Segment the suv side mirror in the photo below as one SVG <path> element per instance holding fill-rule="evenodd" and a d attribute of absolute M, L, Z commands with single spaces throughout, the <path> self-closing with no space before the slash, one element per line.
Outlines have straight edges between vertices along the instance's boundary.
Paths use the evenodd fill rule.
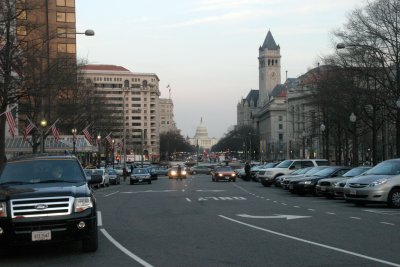
<path fill-rule="evenodd" d="M 291 170 L 295 169 L 295 166 L 293 165 L 288 168 Z"/>

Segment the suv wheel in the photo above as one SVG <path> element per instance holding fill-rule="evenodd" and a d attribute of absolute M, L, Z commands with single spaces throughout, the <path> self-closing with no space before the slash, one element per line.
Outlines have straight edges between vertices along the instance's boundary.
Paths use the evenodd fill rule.
<path fill-rule="evenodd" d="M 393 188 L 389 194 L 388 199 L 388 206 L 394 208 L 400 208 L 400 189 L 398 188 L 395 188 L 394 190 Z"/>
<path fill-rule="evenodd" d="M 82 250 L 85 252 L 93 252 L 97 251 L 98 247 L 98 233 L 97 224 L 94 231 L 92 234 L 91 233 L 89 237 L 82 240 Z"/>

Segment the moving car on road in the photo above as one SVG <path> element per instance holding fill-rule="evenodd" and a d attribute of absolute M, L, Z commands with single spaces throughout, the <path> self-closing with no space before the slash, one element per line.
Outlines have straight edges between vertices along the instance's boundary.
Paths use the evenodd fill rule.
<path fill-rule="evenodd" d="M 115 185 L 120 184 L 120 177 L 114 169 L 107 169 L 105 172 L 105 177 L 106 175 L 108 179 L 110 184 Z"/>
<path fill-rule="evenodd" d="M 22 244 L 36 244 L 74 240 L 81 240 L 83 251 L 96 251 L 98 247 L 98 237 L 96 199 L 88 185 L 102 182 L 101 175 L 91 174 L 90 178 L 86 176 L 77 158 L 73 156 L 35 156 L 22 157 L 0 164 L 0 253 L 3 253 L 13 245 Z"/>
<path fill-rule="evenodd" d="M 136 168 L 132 170 L 134 171 L 133 172 L 130 176 L 130 184 L 132 185 L 138 183 L 144 183 L 151 184 L 151 175 L 149 172 L 148 168 Z"/>
<path fill-rule="evenodd" d="M 218 167 L 211 173 L 212 177 L 212 181 L 218 182 L 222 180 L 236 182 L 236 174 L 231 166 L 223 166 L 222 167 Z"/>
<path fill-rule="evenodd" d="M 168 171 L 168 175 L 169 179 L 177 179 L 182 178 L 180 179 L 185 179 L 187 178 L 187 174 L 186 170 L 182 167 L 181 169 L 181 173 L 179 174 L 178 170 L 178 166 L 172 166 Z"/>

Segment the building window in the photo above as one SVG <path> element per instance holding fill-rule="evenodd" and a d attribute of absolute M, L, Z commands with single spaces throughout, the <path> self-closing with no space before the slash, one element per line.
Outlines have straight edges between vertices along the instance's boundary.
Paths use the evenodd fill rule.
<path fill-rule="evenodd" d="M 76 34 L 75 29 L 69 28 L 57 28 L 57 34 L 59 38 L 67 38 L 74 39 L 76 38 Z"/>
<path fill-rule="evenodd" d="M 75 7 L 75 0 L 57 0 L 57 6 L 68 7 Z"/>
<path fill-rule="evenodd" d="M 28 35 L 27 34 L 26 26 L 18 26 L 17 29 L 17 35 L 24 36 Z"/>
<path fill-rule="evenodd" d="M 279 134 L 279 141 L 282 142 L 283 140 L 283 134 Z"/>
<path fill-rule="evenodd" d="M 282 130 L 283 129 L 283 125 L 281 124 L 279 124 L 279 130 Z"/>
<path fill-rule="evenodd" d="M 60 53 L 62 53 L 75 54 L 76 52 L 76 45 L 74 44 L 65 44 L 59 43 L 57 47 L 57 51 Z"/>
<path fill-rule="evenodd" d="M 26 20 L 27 18 L 27 14 L 25 10 L 17 10 L 16 13 L 17 11 L 16 15 L 17 13 L 17 19 L 22 20 Z"/>
<path fill-rule="evenodd" d="M 69 12 L 57 12 L 57 22 L 75 22 L 75 13 Z"/>
<path fill-rule="evenodd" d="M 281 121 L 283 121 L 283 116 L 279 116 L 278 120 Z"/>

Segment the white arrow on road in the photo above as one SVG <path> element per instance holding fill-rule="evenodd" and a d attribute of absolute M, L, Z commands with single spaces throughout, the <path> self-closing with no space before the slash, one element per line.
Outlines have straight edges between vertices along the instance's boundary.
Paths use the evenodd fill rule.
<path fill-rule="evenodd" d="M 245 214 L 237 214 L 237 216 L 248 218 L 261 219 L 283 219 L 290 220 L 297 219 L 308 218 L 312 216 L 307 216 L 289 215 L 283 215 L 277 214 L 273 216 L 256 216 Z"/>

